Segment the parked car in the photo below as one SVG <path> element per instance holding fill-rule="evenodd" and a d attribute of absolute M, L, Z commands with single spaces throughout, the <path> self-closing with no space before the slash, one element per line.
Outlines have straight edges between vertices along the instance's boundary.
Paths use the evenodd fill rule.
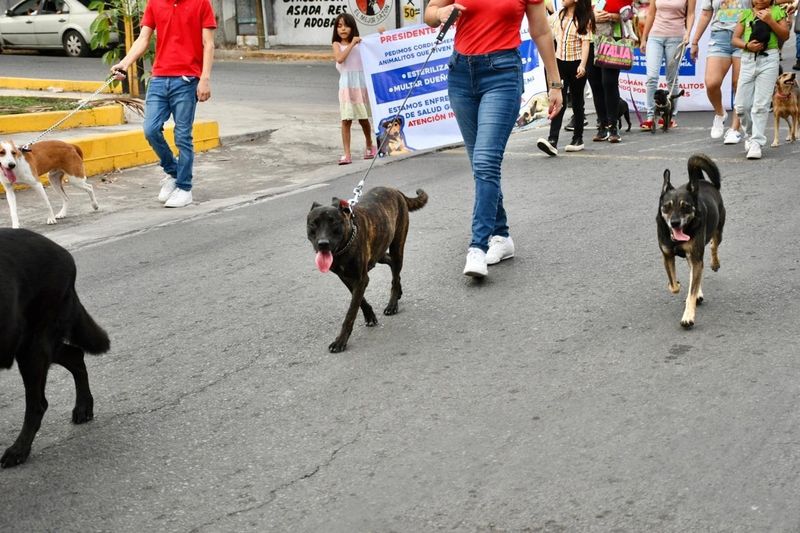
<path fill-rule="evenodd" d="M 68 56 L 79 57 L 87 56 L 91 52 L 89 44 L 91 37 L 90 26 L 97 16 L 97 12 L 90 10 L 88 6 L 91 0 L 22 0 L 0 16 L 0 49 L 63 49 Z M 112 41 L 116 42 L 117 36 L 112 34 Z"/>

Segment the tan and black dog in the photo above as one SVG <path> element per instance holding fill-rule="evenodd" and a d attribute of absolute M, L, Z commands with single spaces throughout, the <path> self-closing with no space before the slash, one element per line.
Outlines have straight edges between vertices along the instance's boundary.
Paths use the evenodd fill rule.
<path fill-rule="evenodd" d="M 787 123 L 789 130 L 786 140 L 793 143 L 797 138 L 798 125 L 800 122 L 800 92 L 796 79 L 796 73 L 782 73 L 776 81 L 772 101 L 773 105 L 774 123 L 774 138 L 771 146 L 775 147 L 779 146 L 779 133 L 780 123 L 779 121 L 782 117 Z"/>
<path fill-rule="evenodd" d="M 680 284 L 676 276 L 675 256 L 686 257 L 690 270 L 690 285 L 681 322 L 682 327 L 689 328 L 695 324 L 696 305 L 704 300 L 701 284 L 704 265 L 703 258 L 706 244 L 711 243 L 711 268 L 716 272 L 719 268 L 718 247 L 721 242 L 726 213 L 720 191 L 721 179 L 718 167 L 706 154 L 695 154 L 688 159 L 689 182 L 677 188 L 670 183 L 670 170 L 664 171 L 657 221 L 658 239 L 668 279 L 668 288 L 674 295 L 680 291 Z M 704 180 L 704 172 L 709 181 Z"/>
<path fill-rule="evenodd" d="M 402 294 L 400 274 L 403 265 L 404 249 L 409 223 L 408 211 L 415 211 L 426 205 L 429 196 L 421 189 L 416 191 L 417 198 L 409 198 L 396 189 L 383 187 L 375 187 L 367 192 L 352 209 L 347 201 L 334 198 L 331 205 L 324 206 L 314 202 L 307 217 L 307 235 L 316 253 L 316 264 L 322 273 L 332 269 L 351 292 L 352 298 L 339 335 L 329 346 L 329 350 L 334 353 L 344 351 L 360 306 L 367 326 L 376 326 L 377 318 L 373 310 L 364 297 L 369 280 L 368 272 L 378 263 L 388 264 L 392 272 L 392 286 L 389 302 L 383 312 L 386 316 L 398 313 L 398 302 Z"/>

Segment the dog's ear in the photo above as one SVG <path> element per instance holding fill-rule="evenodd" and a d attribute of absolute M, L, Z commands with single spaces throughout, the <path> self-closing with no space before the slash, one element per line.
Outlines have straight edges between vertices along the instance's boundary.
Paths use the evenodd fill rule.
<path fill-rule="evenodd" d="M 322 205 L 317 202 L 315 200 L 312 204 L 310 211 L 312 211 L 318 207 L 322 207 L 320 206 Z"/>
<path fill-rule="evenodd" d="M 663 176 L 663 180 L 662 189 L 661 193 L 662 195 L 675 188 L 671 185 L 670 178 L 670 173 L 669 169 L 665 169 Z"/>

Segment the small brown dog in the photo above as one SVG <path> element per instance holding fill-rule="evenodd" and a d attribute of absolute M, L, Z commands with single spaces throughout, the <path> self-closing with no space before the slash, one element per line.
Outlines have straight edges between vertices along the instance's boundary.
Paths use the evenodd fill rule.
<path fill-rule="evenodd" d="M 772 101 L 773 105 L 774 123 L 774 138 L 771 146 L 776 147 L 780 145 L 779 138 L 780 119 L 783 118 L 787 123 L 789 130 L 786 140 L 792 142 L 796 141 L 798 126 L 800 123 L 800 90 L 797 83 L 795 73 L 783 73 L 778 78 L 776 82 Z"/>
<path fill-rule="evenodd" d="M 329 346 L 329 351 L 335 353 L 343 351 L 349 338 L 358 310 L 362 310 L 367 326 L 377 326 L 377 318 L 373 310 L 364 297 L 369 280 L 368 272 L 378 263 L 389 264 L 392 274 L 391 296 L 383 312 L 386 316 L 398 313 L 398 301 L 402 294 L 400 274 L 403 265 L 404 249 L 409 223 L 409 211 L 419 210 L 427 203 L 428 197 L 424 190 L 418 189 L 416 198 L 409 198 L 396 189 L 384 187 L 376 187 L 366 192 L 358 204 L 351 207 L 347 201 L 334 198 L 331 205 L 324 206 L 314 202 L 307 218 L 307 235 L 316 253 L 316 264 L 321 272 L 334 271 L 352 294 L 351 301 L 339 335 Z"/>

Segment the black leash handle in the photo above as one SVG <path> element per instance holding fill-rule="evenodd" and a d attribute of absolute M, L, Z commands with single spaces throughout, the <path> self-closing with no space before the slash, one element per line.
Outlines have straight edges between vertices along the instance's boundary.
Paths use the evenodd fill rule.
<path fill-rule="evenodd" d="M 459 9 L 454 8 L 446 21 L 443 25 L 442 28 L 436 38 L 437 41 L 441 43 L 445 36 L 445 35 L 449 29 L 454 23 L 460 13 Z"/>

